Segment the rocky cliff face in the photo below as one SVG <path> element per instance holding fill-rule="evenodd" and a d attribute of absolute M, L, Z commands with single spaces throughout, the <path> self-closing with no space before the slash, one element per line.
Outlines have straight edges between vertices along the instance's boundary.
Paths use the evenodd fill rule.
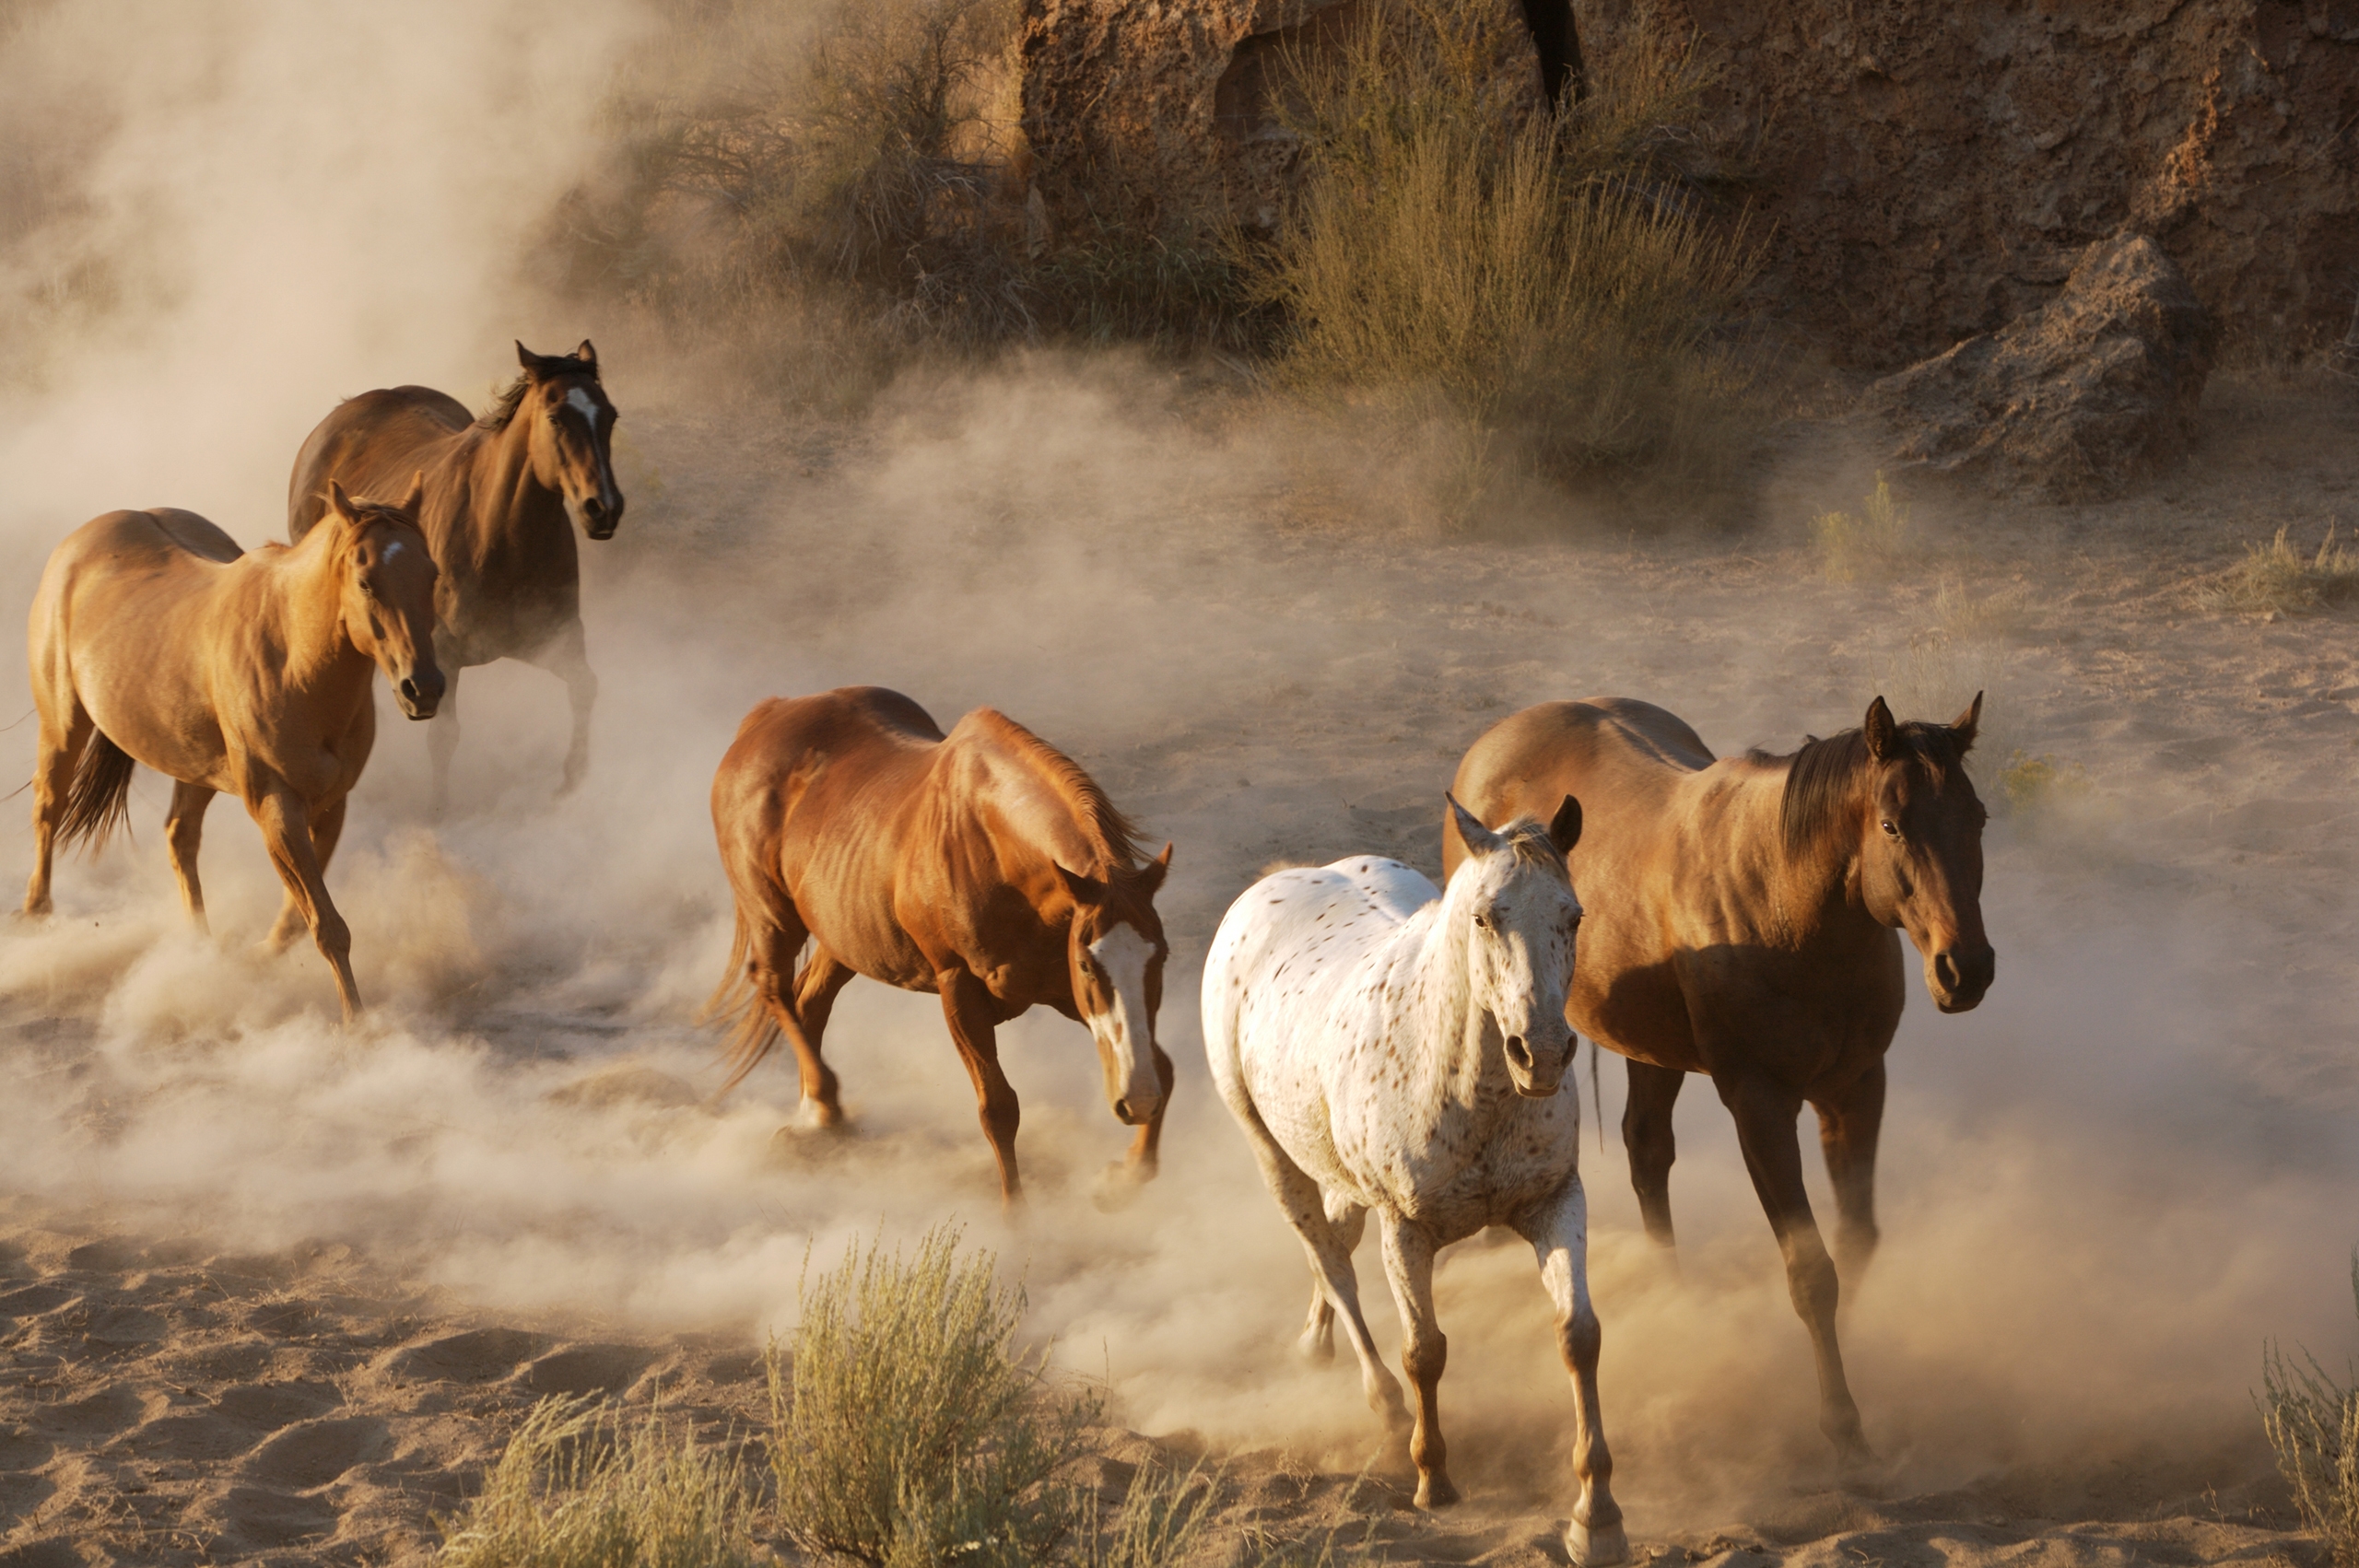
<path fill-rule="evenodd" d="M 1965 6 L 1923 0 L 1659 0 L 1655 25 L 1693 26 L 1725 76 L 1713 112 L 1750 146 L 1759 209 L 1775 222 L 1765 301 L 1855 363 L 1890 368 L 1998 326 L 2054 295 L 2085 245 L 2129 226 L 2154 237 L 2178 264 L 2230 348 L 2293 351 L 2341 336 L 2359 290 L 2359 0 L 1998 0 Z M 1283 198 L 1294 149 L 1266 112 L 1268 63 L 1279 48 L 1334 25 L 1355 0 L 1028 0 L 1023 99 L 1045 204 L 1061 226 L 1113 218 L 1172 233 L 1222 214 L 1266 223 Z M 1573 0 L 1582 50 L 1596 61 L 1637 18 L 1637 0 Z"/>

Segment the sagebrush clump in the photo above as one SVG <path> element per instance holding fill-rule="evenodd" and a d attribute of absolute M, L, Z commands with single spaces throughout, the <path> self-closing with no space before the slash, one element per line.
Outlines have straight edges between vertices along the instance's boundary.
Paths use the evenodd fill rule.
<path fill-rule="evenodd" d="M 1873 492 L 1865 498 L 1860 512 L 1830 511 L 1817 515 L 1811 523 L 1812 535 L 1827 576 L 1837 582 L 1881 575 L 1912 554 L 1915 543 L 1908 507 L 1895 497 L 1885 477 L 1879 472 Z"/>
<path fill-rule="evenodd" d="M 2319 611 L 2350 598 L 2359 588 L 2359 554 L 2336 542 L 2336 526 L 2330 522 L 2317 553 L 2306 556 L 2290 543 L 2286 527 L 2279 527 L 2270 544 L 2247 545 L 2245 557 L 2202 589 L 2198 596 L 2213 608 L 2240 614 L 2294 614 Z"/>
<path fill-rule="evenodd" d="M 769 1359 L 773 1420 L 771 1459 L 780 1514 L 787 1533 L 808 1550 L 883 1568 L 1024 1568 L 1048 1560 L 1073 1531 L 1078 1504 L 1060 1477 L 1079 1452 L 1080 1433 L 1097 1414 L 1094 1401 L 1053 1387 L 1039 1357 L 1018 1353 L 1013 1343 L 1025 1307 L 1022 1290 L 999 1284 L 988 1252 L 960 1257 L 956 1230 L 937 1227 L 910 1255 L 855 1246 L 838 1270 L 804 1283 L 800 1323 L 787 1346 L 773 1345 Z"/>
<path fill-rule="evenodd" d="M 487 1477 L 483 1490 L 457 1520 L 445 1525 L 440 1561 L 455 1568 L 739 1568 L 768 1555 L 758 1551 L 751 1527 L 756 1504 L 737 1459 L 698 1445 L 691 1433 L 675 1430 L 658 1413 L 628 1424 L 614 1410 L 596 1401 L 557 1398 L 535 1406 Z"/>
<path fill-rule="evenodd" d="M 1741 229 L 1726 234 L 1705 221 L 1696 192 L 1680 182 L 1668 150 L 1685 146 L 1670 128 L 1693 112 L 1706 79 L 1692 50 L 1656 28 L 1631 28 L 1578 106 L 1547 105 L 1505 63 L 1530 50 L 1508 9 L 1430 0 L 1371 0 L 1333 47 L 1285 60 L 1286 113 L 1303 146 L 1304 178 L 1297 203 L 1260 257 L 1261 291 L 1285 319 L 1279 368 L 1298 388 L 1377 403 L 1460 426 L 1473 470 L 1519 462 L 1557 479 L 1643 470 L 1705 488 L 1725 484 L 1745 459 L 1755 429 L 1738 364 L 1714 343 L 1754 270 L 1755 254 Z"/>
<path fill-rule="evenodd" d="M 2297 1363 L 2273 1342 L 2264 1349 L 2263 1388 L 2258 1398 L 2265 1430 L 2304 1525 L 2320 1537 L 2337 1568 L 2359 1568 L 2359 1370 L 2348 1366 L 2341 1383 L 2330 1376 L 2315 1358 L 2306 1353 Z M 2359 1251 L 2354 1251 L 2351 1270 L 2354 1306 L 2359 1308 Z"/>

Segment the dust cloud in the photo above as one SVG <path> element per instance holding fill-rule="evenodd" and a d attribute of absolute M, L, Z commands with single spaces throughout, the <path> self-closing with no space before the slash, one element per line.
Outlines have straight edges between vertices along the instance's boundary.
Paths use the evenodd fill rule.
<path fill-rule="evenodd" d="M 370 1016 L 342 1034 L 316 957 L 252 955 L 279 891 L 242 813 L 217 809 L 203 863 L 217 939 L 182 927 L 158 834 L 165 791 L 141 775 L 132 843 L 60 868 L 54 922 L 0 933 L 1 1183 L 54 1210 L 266 1248 L 320 1236 L 353 1241 L 471 1307 L 759 1335 L 790 1322 L 804 1260 L 952 1216 L 1027 1276 L 1036 1328 L 1135 1425 L 1357 1469 L 1376 1447 L 1354 1375 L 1293 1362 L 1308 1276 L 1202 1069 L 1192 984 L 1218 914 L 1262 864 L 1377 848 L 1435 868 L 1439 793 L 1466 743 L 1520 703 L 1620 689 L 1677 708 L 1721 751 L 1855 723 L 1875 680 L 1906 664 L 1929 688 L 1915 716 L 1944 719 L 1986 683 L 2013 744 L 2080 746 L 2101 806 L 1993 825 L 1988 897 L 2000 983 L 1977 1013 L 1945 1020 L 1914 993 L 1895 1047 L 1883 1168 L 1884 1249 L 1845 1310 L 1852 1383 L 1900 1486 L 1936 1490 L 2002 1468 L 2252 1452 L 2251 1386 L 2263 1336 L 2343 1347 L 2359 1083 L 2348 1054 L 2350 905 L 2331 880 L 2349 831 L 2329 825 L 2323 861 L 2281 834 L 2237 871 L 2203 825 L 2240 803 L 2135 768 L 2136 725 L 2168 721 L 2169 670 L 2095 715 L 2069 642 L 2032 630 L 1925 663 L 1898 591 L 1823 583 L 1787 538 L 1482 544 L 1402 533 L 1377 458 L 1202 377 L 1119 357 L 1039 356 L 910 379 L 857 423 L 806 421 L 682 369 L 628 322 L 551 299 L 517 268 L 529 228 L 599 155 L 599 96 L 649 19 L 623 3 L 157 8 L 91 3 L 19 7 L 0 53 L 0 114 L 26 152 L 0 275 L 24 307 L 0 311 L 0 602 L 20 614 L 53 542 L 113 506 L 188 506 L 252 546 L 281 534 L 287 464 L 336 396 L 415 380 L 479 402 L 519 337 L 546 351 L 599 338 L 622 419 L 623 533 L 583 551 L 591 657 L 603 683 L 589 787 L 553 802 L 565 717 L 555 681 L 512 663 L 468 673 L 452 821 L 426 820 L 424 732 L 387 717 L 333 876 Z M 829 1033 L 857 1134 L 773 1142 L 795 1092 L 776 1063 L 717 1109 L 715 1041 L 689 1020 L 724 963 L 730 915 L 703 802 L 711 769 L 752 700 L 859 681 L 905 689 L 944 720 L 989 702 L 1071 750 L 1178 858 L 1163 907 L 1176 947 L 1160 1035 L 1180 1068 L 1161 1180 L 1122 1213 L 1090 1208 L 1089 1178 L 1122 1147 L 1083 1032 L 1050 1015 L 1003 1031 L 1033 1208 L 1015 1224 L 995 1212 L 988 1154 L 933 999 L 852 987 Z M 1606 1149 L 1586 1143 L 1609 1430 L 1641 1534 L 1827 1484 L 1808 1352 L 1723 1114 L 1699 1082 L 1681 1104 L 1676 1275 L 1639 1235 L 1614 1134 L 1620 1073 L 1605 1064 Z M 1479 1240 L 1449 1256 L 1439 1284 L 1452 1361 L 1444 1396 L 1462 1486 L 1562 1497 L 1571 1414 L 1528 1256 Z M 0 772 L 29 776 L 31 726 L 0 740 Z M 1387 1354 L 1397 1342 L 1372 1263 L 1361 1277 Z M 28 865 L 22 816 L 0 826 L 0 865 Z"/>

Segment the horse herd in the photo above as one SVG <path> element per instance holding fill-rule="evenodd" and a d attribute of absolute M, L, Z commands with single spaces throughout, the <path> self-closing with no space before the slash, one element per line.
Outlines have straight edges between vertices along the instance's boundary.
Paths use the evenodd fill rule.
<path fill-rule="evenodd" d="M 1707 1073 L 1731 1116 L 1818 1361 L 1823 1428 L 1847 1468 L 1872 1461 L 1836 1337 L 1837 1293 L 1876 1246 L 1872 1181 L 1888 1049 L 1905 1000 L 1904 928 L 1942 1012 L 1974 1008 L 1994 977 L 1979 909 L 1983 810 L 1963 765 L 1980 716 L 1980 696 L 1950 723 L 1898 722 L 1879 696 L 1860 726 L 1784 755 L 1719 757 L 1664 709 L 1624 697 L 1541 704 L 1497 723 L 1466 753 L 1445 800 L 1442 889 L 1399 861 L 1366 857 L 1268 875 L 1236 899 L 1210 945 L 1200 992 L 1208 1066 L 1314 1276 L 1304 1352 L 1328 1360 L 1341 1321 L 1372 1406 L 1407 1446 L 1424 1506 L 1454 1502 L 1436 1398 L 1447 1354 L 1430 1289 L 1437 1250 L 1494 1223 L 1516 1230 L 1535 1252 L 1576 1396 L 1574 1561 L 1602 1565 L 1628 1556 L 1596 1386 L 1601 1331 L 1587 1289 L 1576 1091 L 1565 1083 L 1578 1029 L 1629 1059 L 1625 1141 L 1648 1233 L 1671 1246 L 1672 1106 L 1688 1073 Z M 625 506 L 610 463 L 615 415 L 588 342 L 569 357 L 518 351 L 522 373 L 481 418 L 424 387 L 375 391 L 342 403 L 304 442 L 290 478 L 288 543 L 245 553 L 205 519 L 169 509 L 106 513 L 71 534 L 52 555 L 30 614 L 30 673 L 40 721 L 29 917 L 47 913 L 54 849 L 119 825 L 135 761 L 174 779 L 167 841 L 190 917 L 205 920 L 195 860 L 206 803 L 233 791 L 258 821 L 287 894 L 268 946 L 308 929 L 334 971 L 346 1021 L 359 1011 L 346 930 L 322 882 L 374 737 L 373 665 L 408 718 L 430 720 L 434 807 L 446 803 L 459 671 L 511 656 L 562 676 L 574 717 L 562 788 L 582 778 L 595 685 L 584 652 L 573 529 L 609 538 Z M 713 825 L 736 909 L 731 965 L 706 1013 L 734 1021 L 732 1086 L 783 1039 L 796 1056 L 805 1126 L 841 1124 L 838 1077 L 821 1054 L 832 1002 L 855 974 L 939 997 L 1011 1205 L 1020 1199 L 1017 1097 L 998 1064 L 995 1028 L 1042 1003 L 1090 1028 L 1114 1115 L 1137 1133 L 1097 1196 L 1117 1204 L 1152 1176 L 1175 1073 L 1155 1034 L 1169 944 L 1154 904 L 1173 853 L 1144 854 L 1133 826 L 1070 757 L 991 708 L 944 731 L 911 699 L 874 686 L 759 704 L 742 723 L 712 783 Z M 1371 1212 L 1402 1322 L 1414 1410 L 1372 1347 L 1351 1260 Z M 1796 1129 L 1802 1106 L 1814 1108 L 1838 1214 L 1831 1254 L 1810 1210 Z"/>

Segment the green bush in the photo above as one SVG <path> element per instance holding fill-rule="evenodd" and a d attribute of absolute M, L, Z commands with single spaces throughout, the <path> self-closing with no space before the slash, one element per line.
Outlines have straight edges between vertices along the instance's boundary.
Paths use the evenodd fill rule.
<path fill-rule="evenodd" d="M 1908 508 L 1895 498 L 1884 476 L 1879 472 L 1874 490 L 1864 501 L 1860 514 L 1829 510 L 1812 520 L 1812 536 L 1828 577 L 1839 582 L 1885 573 L 1910 553 L 1914 544 Z"/>
<path fill-rule="evenodd" d="M 773 1416 L 772 1452 L 779 1510 L 789 1535 L 810 1550 L 887 1568 L 1023 1568 L 1046 1560 L 1074 1528 L 1077 1502 L 1058 1478 L 1079 1451 L 1080 1432 L 1097 1413 L 1092 1400 L 1061 1397 L 1048 1386 L 1042 1363 L 1012 1348 L 1025 1304 L 1021 1288 L 999 1286 L 990 1253 L 959 1257 L 957 1231 L 940 1227 L 923 1237 L 912 1257 L 856 1245 L 838 1270 L 804 1283 L 800 1323 L 784 1352 L 773 1344 L 769 1360 Z"/>
<path fill-rule="evenodd" d="M 536 1405 L 487 1477 L 483 1492 L 446 1530 L 440 1561 L 452 1568 L 735 1568 L 759 1560 L 749 1527 L 755 1505 L 737 1461 L 697 1446 L 691 1433 L 675 1433 L 658 1417 L 645 1418 L 626 1431 L 621 1416 L 597 1401 L 549 1398 Z"/>
<path fill-rule="evenodd" d="M 2248 544 L 2245 558 L 2221 575 L 2199 595 L 2212 607 L 2232 612 L 2262 614 L 2292 614 L 2316 612 L 2348 598 L 2359 585 L 2359 556 L 2336 542 L 2334 526 L 2330 523 L 2316 555 L 2306 556 L 2289 543 L 2287 528 L 2280 526 L 2269 544 Z"/>
<path fill-rule="evenodd" d="M 2346 1382 L 2339 1384 L 2306 1352 L 2297 1363 L 2273 1343 L 2264 1348 L 2264 1387 L 2259 1398 L 2264 1428 L 2304 1524 L 2320 1537 L 2337 1568 L 2359 1568 L 2359 1373 L 2346 1369 Z M 2354 1305 L 2359 1307 L 2359 1251 L 2353 1254 L 2352 1276 Z"/>
<path fill-rule="evenodd" d="M 1694 109 L 1704 80 L 1691 50 L 1662 41 L 1659 29 L 1633 28 L 1580 106 L 1558 114 L 1502 64 L 1530 51 L 1508 8 L 1432 0 L 1370 0 L 1332 49 L 1282 60 L 1281 113 L 1303 141 L 1303 188 L 1262 261 L 1262 292 L 1285 314 L 1282 369 L 1296 384 L 1353 399 L 1371 399 L 1459 425 L 1473 469 L 1520 462 L 1555 478 L 1647 468 L 1703 482 L 1726 476 L 1747 454 L 1755 432 L 1734 364 L 1711 343 L 1754 271 L 1752 248 L 1705 223 L 1693 190 L 1672 178 L 1660 127 Z"/>

